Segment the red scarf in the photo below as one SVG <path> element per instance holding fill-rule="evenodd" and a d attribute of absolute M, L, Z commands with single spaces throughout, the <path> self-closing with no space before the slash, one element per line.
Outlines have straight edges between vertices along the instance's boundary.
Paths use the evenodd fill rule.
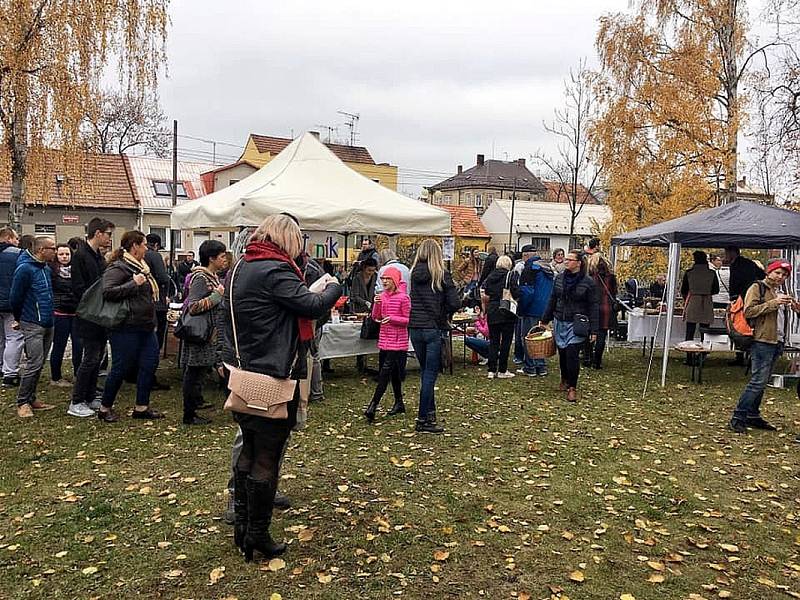
<path fill-rule="evenodd" d="M 245 249 L 244 260 L 248 262 L 259 260 L 275 260 L 288 264 L 297 275 L 300 280 L 304 281 L 303 274 L 293 259 L 284 251 L 274 243 L 267 241 L 261 242 L 252 242 L 248 243 Z M 297 317 L 300 340 L 306 342 L 312 339 L 314 334 L 313 329 L 313 321 L 310 319 Z"/>

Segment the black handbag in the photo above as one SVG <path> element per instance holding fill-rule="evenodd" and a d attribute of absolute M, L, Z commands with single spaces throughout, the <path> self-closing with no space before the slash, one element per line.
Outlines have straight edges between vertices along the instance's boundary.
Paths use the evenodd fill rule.
<path fill-rule="evenodd" d="M 213 333 L 213 326 L 211 313 L 208 311 L 195 315 L 190 314 L 187 308 L 182 313 L 175 326 L 174 333 L 175 337 L 189 344 L 203 345 L 209 342 Z"/>
<path fill-rule="evenodd" d="M 117 327 L 127 319 L 130 314 L 130 306 L 127 298 L 119 302 L 113 302 L 105 299 L 103 293 L 103 281 L 102 276 L 86 290 L 81 299 L 76 311 L 77 316 L 106 329 Z"/>
<path fill-rule="evenodd" d="M 377 340 L 379 337 L 380 327 L 380 323 L 371 318 L 371 316 L 367 316 L 363 320 L 360 333 L 360 338 L 367 340 Z"/>
<path fill-rule="evenodd" d="M 573 316 L 573 334 L 578 337 L 587 338 L 590 334 L 590 322 L 589 317 L 583 314 L 578 313 Z"/>

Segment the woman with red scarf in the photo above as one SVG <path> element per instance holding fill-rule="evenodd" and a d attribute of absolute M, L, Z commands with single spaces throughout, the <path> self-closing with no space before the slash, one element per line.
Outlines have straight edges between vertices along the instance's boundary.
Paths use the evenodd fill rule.
<path fill-rule="evenodd" d="M 232 295 L 240 364 L 242 369 L 284 379 L 302 380 L 307 376 L 307 355 L 313 336 L 313 322 L 331 309 L 343 291 L 338 284 L 332 281 L 320 294 L 310 292 L 293 257 L 301 256 L 302 238 L 297 222 L 288 214 L 268 216 L 253 234 L 233 277 L 227 282 L 223 304 L 225 345 L 225 362 L 235 364 L 230 301 Z M 269 531 L 275 494 L 278 484 L 281 451 L 296 421 L 300 386 L 296 386 L 294 399 L 288 403 L 288 418 L 276 419 L 234 412 L 234 418 L 242 429 L 243 447 L 234 471 L 235 542 L 244 552 L 246 560 L 251 561 L 255 550 L 269 559 L 286 551 L 286 544 L 273 541 Z"/>

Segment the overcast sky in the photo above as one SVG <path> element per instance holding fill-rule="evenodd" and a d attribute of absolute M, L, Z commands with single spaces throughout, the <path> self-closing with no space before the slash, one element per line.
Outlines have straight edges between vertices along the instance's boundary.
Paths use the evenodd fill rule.
<path fill-rule="evenodd" d="M 368 148 L 376 162 L 388 162 L 401 168 L 401 191 L 416 194 L 424 183 L 430 185 L 460 165 L 473 166 L 478 153 L 510 160 L 553 147 L 541 124 L 561 102 L 563 79 L 582 57 L 596 62 L 594 43 L 598 18 L 603 14 L 628 10 L 628 0 L 585 0 L 489 2 L 428 0 L 403 0 L 399 2 L 329 1 L 270 2 L 247 0 L 173 0 L 169 50 L 169 75 L 160 86 L 161 100 L 168 119 L 178 118 L 181 134 L 243 145 L 249 132 L 288 137 L 310 130 L 326 131 L 318 125 L 336 126 L 342 140 L 349 134 L 339 110 L 360 114 L 358 143 Z M 180 145 L 193 149 L 181 158 L 211 158 L 211 144 L 182 139 Z M 242 149 L 217 144 L 217 162 L 238 158 Z M 426 176 L 409 169 L 433 172 Z"/>

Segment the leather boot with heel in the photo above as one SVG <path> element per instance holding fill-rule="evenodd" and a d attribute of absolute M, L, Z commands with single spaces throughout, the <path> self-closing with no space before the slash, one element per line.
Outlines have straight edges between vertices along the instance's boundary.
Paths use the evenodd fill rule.
<path fill-rule="evenodd" d="M 406 410 L 402 398 L 395 399 L 394 405 L 391 408 L 387 413 L 387 416 L 393 416 L 397 414 L 401 414 L 406 412 Z"/>
<path fill-rule="evenodd" d="M 274 482 L 256 480 L 247 476 L 247 492 L 248 524 L 243 543 L 243 550 L 246 562 L 251 562 L 256 551 L 268 559 L 281 555 L 287 550 L 287 544 L 273 540 L 269 530 L 272 516 L 274 496 L 277 486 Z"/>
<path fill-rule="evenodd" d="M 234 511 L 234 540 L 235 544 L 240 550 L 244 550 L 244 541 L 247 530 L 248 520 L 247 474 L 236 469 L 234 473 L 233 507 Z"/>
<path fill-rule="evenodd" d="M 378 406 L 378 401 L 373 399 L 370 403 L 365 411 L 364 415 L 366 418 L 368 423 L 373 423 L 375 418 L 375 414 Z"/>

